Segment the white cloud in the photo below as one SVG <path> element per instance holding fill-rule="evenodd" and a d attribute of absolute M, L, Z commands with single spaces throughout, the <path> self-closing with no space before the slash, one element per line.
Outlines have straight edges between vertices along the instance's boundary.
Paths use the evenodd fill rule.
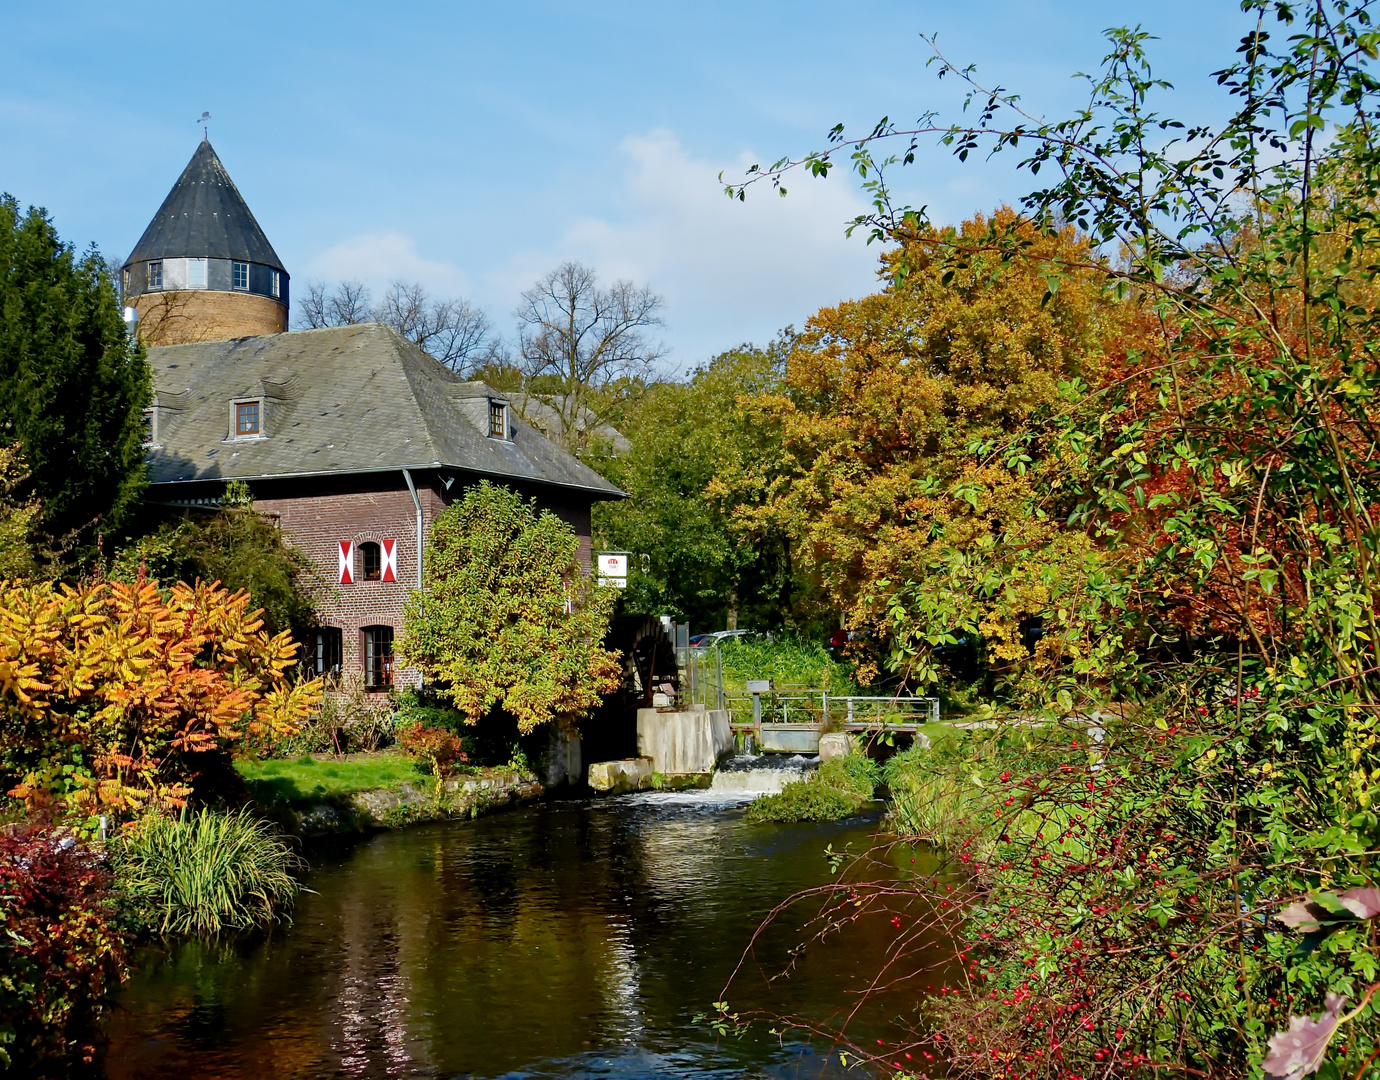
<path fill-rule="evenodd" d="M 385 231 L 356 236 L 340 242 L 313 259 L 299 277 L 302 281 L 322 280 L 328 283 L 350 280 L 362 281 L 370 287 L 376 297 L 380 296 L 393 281 L 420 282 L 435 294 L 444 296 L 467 295 L 470 287 L 469 277 L 451 262 L 427 259 L 418 252 L 415 240 L 398 231 Z"/>
<path fill-rule="evenodd" d="M 673 367 L 683 370 L 743 341 L 765 344 L 788 323 L 800 327 L 818 308 L 874 291 L 877 250 L 860 237 L 845 238 L 846 223 L 867 207 L 843 175 L 824 181 L 796 176 L 785 199 L 765 185 L 751 189 L 745 202 L 730 201 L 716 175 L 741 176 L 754 160 L 746 153 L 733 163 L 693 158 L 670 132 L 659 130 L 625 139 L 619 149 L 629 163 L 612 213 L 577 218 L 555 232 L 554 241 L 516 251 L 470 248 L 468 273 L 449 261 L 423 257 L 414 238 L 394 229 L 353 236 L 326 250 L 307 265 L 298 280 L 362 280 L 379 296 L 392 280 L 419 281 L 436 296 L 464 296 L 486 307 L 500 333 L 511 334 L 510 316 L 523 290 L 565 260 L 579 260 L 594 268 L 605 285 L 621 278 L 648 285 L 666 298 L 664 338 Z"/>
<path fill-rule="evenodd" d="M 693 365 L 724 349 L 748 340 L 764 344 L 787 323 L 799 326 L 820 307 L 875 290 L 876 252 L 857 234 L 850 240 L 844 234 L 846 222 L 865 210 L 865 204 L 842 176 L 825 181 L 798 176 L 783 199 L 765 185 L 750 190 L 746 202 L 730 201 L 716 175 L 740 176 L 754 160 L 746 154 L 729 166 L 693 158 L 670 132 L 658 131 L 625 139 L 620 148 L 631 161 L 621 216 L 580 218 L 569 226 L 559 244 L 547 250 L 520 252 L 494 279 L 495 291 L 514 295 L 563 259 L 578 259 L 594 267 L 606 283 L 620 277 L 648 284 L 666 297 L 667 340 L 678 368 Z"/>

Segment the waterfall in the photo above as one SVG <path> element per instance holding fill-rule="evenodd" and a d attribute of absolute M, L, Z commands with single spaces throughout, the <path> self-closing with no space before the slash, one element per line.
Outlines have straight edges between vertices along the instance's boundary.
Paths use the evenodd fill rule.
<path fill-rule="evenodd" d="M 709 792 L 727 795 L 753 796 L 765 793 L 779 792 L 786 783 L 803 778 L 806 773 L 818 766 L 818 758 L 812 755 L 757 754 L 736 756 L 722 763 L 715 773 Z"/>

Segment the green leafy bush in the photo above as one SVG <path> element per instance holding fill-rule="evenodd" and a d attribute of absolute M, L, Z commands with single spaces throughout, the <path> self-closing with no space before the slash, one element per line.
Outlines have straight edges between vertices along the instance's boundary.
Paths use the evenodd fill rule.
<path fill-rule="evenodd" d="M 315 606 L 323 590 L 324 579 L 307 555 L 290 543 L 273 520 L 255 511 L 248 488 L 241 481 L 228 484 L 218 511 L 193 511 L 162 523 L 121 550 L 112 562 L 108 574 L 115 581 L 134 582 L 142 571 L 165 588 L 181 581 L 219 581 L 231 592 L 243 589 L 250 594 L 252 606 L 262 609 L 262 618 L 271 634 L 290 629 L 299 633 L 316 625 Z"/>
<path fill-rule="evenodd" d="M 992 839 L 984 834 L 974 841 L 972 830 L 965 823 L 987 807 L 992 787 L 1001 785 L 1000 776 L 1014 769 L 1023 775 L 1049 761 L 1049 754 L 1069 737 L 1066 726 L 1052 725 L 957 729 L 943 725 L 926 726 L 927 747 L 919 742 L 887 760 L 880 773 L 892 796 L 886 820 L 892 832 L 911 840 L 922 840 L 944 848 L 956 843 L 976 843 L 981 854 L 989 850 Z M 1016 831 L 1021 837 L 1035 829 L 1031 816 L 1020 817 Z"/>
<path fill-rule="evenodd" d="M 821 643 L 808 641 L 769 639 L 764 637 L 728 640 L 719 646 L 722 655 L 724 687 L 728 693 L 745 693 L 747 680 L 770 679 L 777 690 L 816 689 L 839 695 L 855 695 L 860 693 L 850 666 L 833 658 Z"/>
<path fill-rule="evenodd" d="M 205 935 L 266 925 L 281 916 L 294 900 L 298 887 L 293 875 L 303 864 L 292 848 L 263 821 L 244 811 L 230 813 L 205 810 L 184 813 L 178 818 L 149 814 L 112 845 L 118 888 L 141 924 L 156 933 Z"/>
<path fill-rule="evenodd" d="M 786 784 L 780 792 L 761 796 L 750 805 L 747 812 L 747 820 L 757 822 L 829 821 L 842 819 L 858 812 L 872 802 L 878 779 L 877 766 L 862 754 L 851 754 L 825 761 L 810 777 Z"/>

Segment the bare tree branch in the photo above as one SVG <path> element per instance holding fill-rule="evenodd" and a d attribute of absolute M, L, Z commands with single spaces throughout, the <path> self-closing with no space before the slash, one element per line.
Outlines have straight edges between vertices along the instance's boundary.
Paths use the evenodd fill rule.
<path fill-rule="evenodd" d="M 663 298 L 645 287 L 619 280 L 606 290 L 599 288 L 595 271 L 581 264 L 568 261 L 542 278 L 524 293 L 515 315 L 519 322 L 519 361 L 528 394 L 539 399 L 554 415 L 555 423 L 545 425 L 551 435 L 571 450 L 587 449 L 597 429 L 607 423 L 610 414 L 645 387 L 663 353 L 660 345 L 647 339 L 647 329 L 664 325 L 660 314 Z"/>
<path fill-rule="evenodd" d="M 329 291 L 323 282 L 308 283 L 306 296 L 299 301 L 299 325 L 308 328 L 321 328 L 375 321 L 391 328 L 458 373 L 469 375 L 478 366 L 503 361 L 502 343 L 492 336 L 492 326 L 484 311 L 463 298 L 440 300 L 432 298 L 420 283 L 393 282 L 380 303 L 371 307 L 368 287 L 357 281 L 344 281 Z"/>

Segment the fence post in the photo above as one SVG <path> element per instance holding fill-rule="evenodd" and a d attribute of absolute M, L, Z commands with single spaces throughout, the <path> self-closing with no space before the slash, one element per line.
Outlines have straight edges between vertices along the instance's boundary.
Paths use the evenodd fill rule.
<path fill-rule="evenodd" d="M 849 696 L 847 700 L 848 701 L 847 714 L 847 723 L 851 724 L 854 720 L 854 700 L 852 696 Z"/>
<path fill-rule="evenodd" d="M 722 657 L 721 650 L 721 643 L 717 641 L 715 645 L 717 668 L 717 692 L 718 706 L 719 710 L 726 710 L 726 697 L 724 689 Z"/>

